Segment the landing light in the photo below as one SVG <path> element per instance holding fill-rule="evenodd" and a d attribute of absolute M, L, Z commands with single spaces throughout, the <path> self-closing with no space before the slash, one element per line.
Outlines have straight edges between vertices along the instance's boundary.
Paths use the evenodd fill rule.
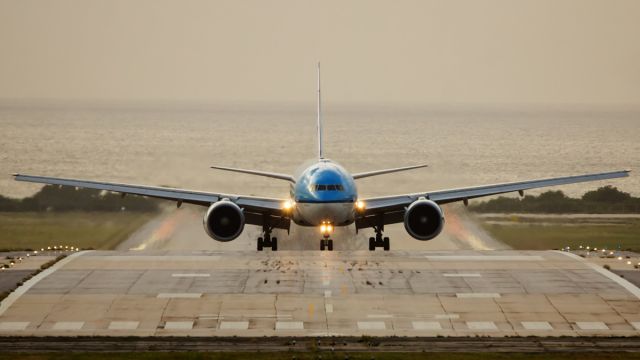
<path fill-rule="evenodd" d="M 285 200 L 282 205 L 282 209 L 286 211 L 290 211 L 295 206 L 295 202 L 292 200 Z"/>
<path fill-rule="evenodd" d="M 357 210 L 359 211 L 363 211 L 365 208 L 365 203 L 363 201 L 359 200 L 355 202 L 355 205 Z"/>

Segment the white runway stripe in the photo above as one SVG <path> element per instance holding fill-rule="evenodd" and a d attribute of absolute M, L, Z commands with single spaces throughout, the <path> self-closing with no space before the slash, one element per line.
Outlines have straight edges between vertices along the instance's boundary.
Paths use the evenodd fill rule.
<path fill-rule="evenodd" d="M 477 273 L 444 273 L 443 276 L 446 277 L 481 277 L 481 275 Z"/>
<path fill-rule="evenodd" d="M 194 273 L 188 274 L 190 273 L 184 274 L 178 274 L 174 273 L 173 275 L 172 273 L 172 277 L 180 278 L 197 277 L 210 277 L 210 274 L 206 273 Z"/>
<path fill-rule="evenodd" d="M 167 321 L 165 324 L 164 329 L 171 330 L 191 330 L 193 327 L 193 321 Z"/>
<path fill-rule="evenodd" d="M 275 330 L 302 330 L 304 329 L 304 325 L 302 321 L 277 321 L 275 326 Z"/>
<path fill-rule="evenodd" d="M 520 323 L 523 325 L 522 326 L 527 330 L 553 330 L 553 327 L 546 321 L 532 321 L 526 322 L 528 321 L 524 321 Z"/>
<path fill-rule="evenodd" d="M 223 330 L 247 330 L 249 326 L 249 322 L 247 321 L 222 321 L 220 324 L 220 329 Z"/>
<path fill-rule="evenodd" d="M 80 330 L 84 326 L 84 322 L 57 322 L 53 325 L 52 329 L 55 330 Z"/>
<path fill-rule="evenodd" d="M 111 321 L 108 328 L 110 330 L 133 330 L 137 329 L 139 325 L 139 321 Z"/>
<path fill-rule="evenodd" d="M 386 328 L 385 322 L 381 321 L 357 321 L 357 326 L 359 330 L 385 330 Z"/>
<path fill-rule="evenodd" d="M 29 323 L 30 322 L 0 322 L 0 331 L 13 331 L 24 330 L 28 327 Z"/>
<path fill-rule="evenodd" d="M 473 330 L 497 330 L 497 327 L 494 322 L 488 321 L 470 321 L 466 322 L 468 329 Z"/>

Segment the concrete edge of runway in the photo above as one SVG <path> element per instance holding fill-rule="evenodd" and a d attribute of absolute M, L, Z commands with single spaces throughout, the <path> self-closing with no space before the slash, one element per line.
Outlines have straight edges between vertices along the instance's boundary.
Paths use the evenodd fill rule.
<path fill-rule="evenodd" d="M 318 338 L 302 337 L 137 337 L 54 337 L 10 336 L 0 338 L 0 347 L 3 353 L 34 352 L 72 352 L 113 352 L 115 348 L 119 352 L 164 351 L 202 351 L 235 352 L 239 349 L 243 352 L 313 351 L 324 352 L 510 352 L 636 352 L 640 352 L 640 337 L 508 337 L 500 338 L 478 337 L 444 337 L 440 338 L 428 337 L 322 337 Z"/>

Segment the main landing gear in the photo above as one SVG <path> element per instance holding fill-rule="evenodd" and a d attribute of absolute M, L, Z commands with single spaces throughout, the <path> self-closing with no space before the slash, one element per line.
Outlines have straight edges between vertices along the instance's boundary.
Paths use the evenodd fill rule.
<path fill-rule="evenodd" d="M 271 237 L 271 233 L 274 227 L 267 226 L 263 226 L 263 237 L 258 237 L 257 242 L 257 250 L 262 252 L 264 247 L 270 247 L 272 251 L 277 251 L 277 237 Z"/>
<path fill-rule="evenodd" d="M 375 251 L 376 247 L 383 247 L 384 251 L 389 251 L 390 249 L 390 241 L 389 237 L 383 237 L 382 234 L 384 227 L 382 226 L 375 226 L 374 229 L 376 233 L 375 239 L 374 237 L 370 237 L 369 240 L 369 250 L 371 251 Z"/>

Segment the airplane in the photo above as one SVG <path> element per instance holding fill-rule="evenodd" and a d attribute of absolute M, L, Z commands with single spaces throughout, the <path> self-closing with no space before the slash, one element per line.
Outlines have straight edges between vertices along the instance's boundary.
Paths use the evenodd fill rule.
<path fill-rule="evenodd" d="M 179 208 L 183 203 L 199 205 L 207 208 L 203 218 L 204 229 L 211 238 L 223 242 L 234 240 L 242 233 L 245 225 L 262 226 L 262 235 L 257 240 L 257 250 L 262 251 L 265 247 L 277 252 L 278 240 L 271 235 L 274 229 L 290 230 L 292 222 L 299 226 L 318 227 L 321 233 L 320 250 L 333 250 L 333 240 L 331 236 L 335 227 L 355 225 L 356 230 L 372 228 L 376 237 L 369 237 L 369 250 L 374 251 L 379 247 L 386 251 L 390 251 L 390 239 L 383 236 L 385 225 L 403 223 L 408 234 L 417 240 L 426 241 L 435 238 L 443 229 L 446 217 L 440 205 L 462 201 L 466 206 L 470 199 L 517 191 L 522 197 L 525 190 L 544 187 L 625 177 L 629 176 L 630 170 L 626 170 L 514 182 L 369 198 L 359 198 L 355 181 L 363 178 L 427 167 L 425 164 L 356 173 L 352 174 L 336 162 L 324 157 L 320 79 L 320 63 L 317 69 L 317 158 L 304 163 L 295 175 L 218 166 L 210 166 L 215 169 L 279 179 L 290 183 L 289 198 L 280 199 L 148 186 L 18 174 L 13 174 L 15 180 L 38 183 L 96 189 L 120 193 L 124 196 L 130 194 L 176 201 Z"/>

